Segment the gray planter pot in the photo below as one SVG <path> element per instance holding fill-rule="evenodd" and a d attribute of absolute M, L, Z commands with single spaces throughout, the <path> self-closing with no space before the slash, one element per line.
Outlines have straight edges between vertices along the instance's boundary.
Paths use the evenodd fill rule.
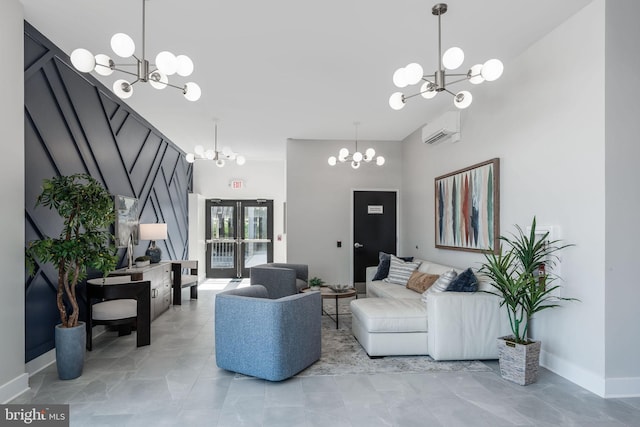
<path fill-rule="evenodd" d="M 59 379 L 64 380 L 69 380 L 77 378 L 81 375 L 83 370 L 86 342 L 86 331 L 84 322 L 79 322 L 78 326 L 71 328 L 62 328 L 60 324 L 56 325 L 55 330 L 56 363 L 58 372 Z"/>
<path fill-rule="evenodd" d="M 536 381 L 538 372 L 541 341 L 534 341 L 527 345 L 519 344 L 509 340 L 513 337 L 506 336 L 498 338 L 498 345 L 500 372 L 503 378 L 521 385 L 527 385 Z"/>

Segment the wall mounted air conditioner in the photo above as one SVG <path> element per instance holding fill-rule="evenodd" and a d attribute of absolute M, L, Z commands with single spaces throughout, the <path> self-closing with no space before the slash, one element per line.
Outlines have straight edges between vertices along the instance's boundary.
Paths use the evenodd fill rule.
<path fill-rule="evenodd" d="M 441 116 L 424 126 L 422 130 L 422 141 L 427 144 L 434 144 L 449 139 L 453 142 L 456 142 L 460 140 L 460 111 L 450 111 L 445 113 Z"/>

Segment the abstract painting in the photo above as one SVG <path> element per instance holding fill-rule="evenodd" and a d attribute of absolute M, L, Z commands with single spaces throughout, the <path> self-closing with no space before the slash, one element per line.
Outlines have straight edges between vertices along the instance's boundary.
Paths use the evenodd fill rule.
<path fill-rule="evenodd" d="M 498 253 L 499 249 L 499 159 L 496 158 L 435 178 L 435 246 L 438 248 L 469 251 Z"/>

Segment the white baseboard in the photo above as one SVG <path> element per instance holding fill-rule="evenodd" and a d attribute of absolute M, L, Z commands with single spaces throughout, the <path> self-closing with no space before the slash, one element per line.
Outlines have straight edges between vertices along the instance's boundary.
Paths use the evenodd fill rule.
<path fill-rule="evenodd" d="M 29 381 L 28 383 L 29 376 L 26 372 L 18 376 L 12 380 L 0 386 L 0 401 L 2 404 L 6 404 L 21 394 L 29 390 Z"/>
<path fill-rule="evenodd" d="M 576 384 L 584 388 L 601 397 L 605 397 L 605 383 L 604 379 L 593 373 L 585 370 L 575 365 L 553 355 L 543 350 L 540 354 L 540 365 Z"/>
<path fill-rule="evenodd" d="M 590 372 L 576 366 L 545 351 L 541 351 L 540 360 L 540 365 L 603 398 L 617 398 L 640 397 L 640 377 L 602 378 Z"/>
<path fill-rule="evenodd" d="M 26 363 L 25 367 L 29 377 L 39 372 L 54 363 L 55 363 L 56 359 L 55 348 L 49 351 Z"/>
<path fill-rule="evenodd" d="M 622 378 L 612 378 L 606 379 L 606 385 L 605 383 L 606 390 L 605 397 L 610 398 L 617 398 L 640 397 L 640 377 L 624 377 Z"/>

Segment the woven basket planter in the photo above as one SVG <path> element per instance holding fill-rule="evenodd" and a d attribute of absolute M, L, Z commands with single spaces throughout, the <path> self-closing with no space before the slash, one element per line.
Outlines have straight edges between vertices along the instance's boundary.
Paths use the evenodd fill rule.
<path fill-rule="evenodd" d="M 538 372 L 541 341 L 533 341 L 526 345 L 517 343 L 510 341 L 512 337 L 506 336 L 498 338 L 499 362 L 501 375 L 503 378 L 521 385 L 527 385 L 536 381 Z"/>

